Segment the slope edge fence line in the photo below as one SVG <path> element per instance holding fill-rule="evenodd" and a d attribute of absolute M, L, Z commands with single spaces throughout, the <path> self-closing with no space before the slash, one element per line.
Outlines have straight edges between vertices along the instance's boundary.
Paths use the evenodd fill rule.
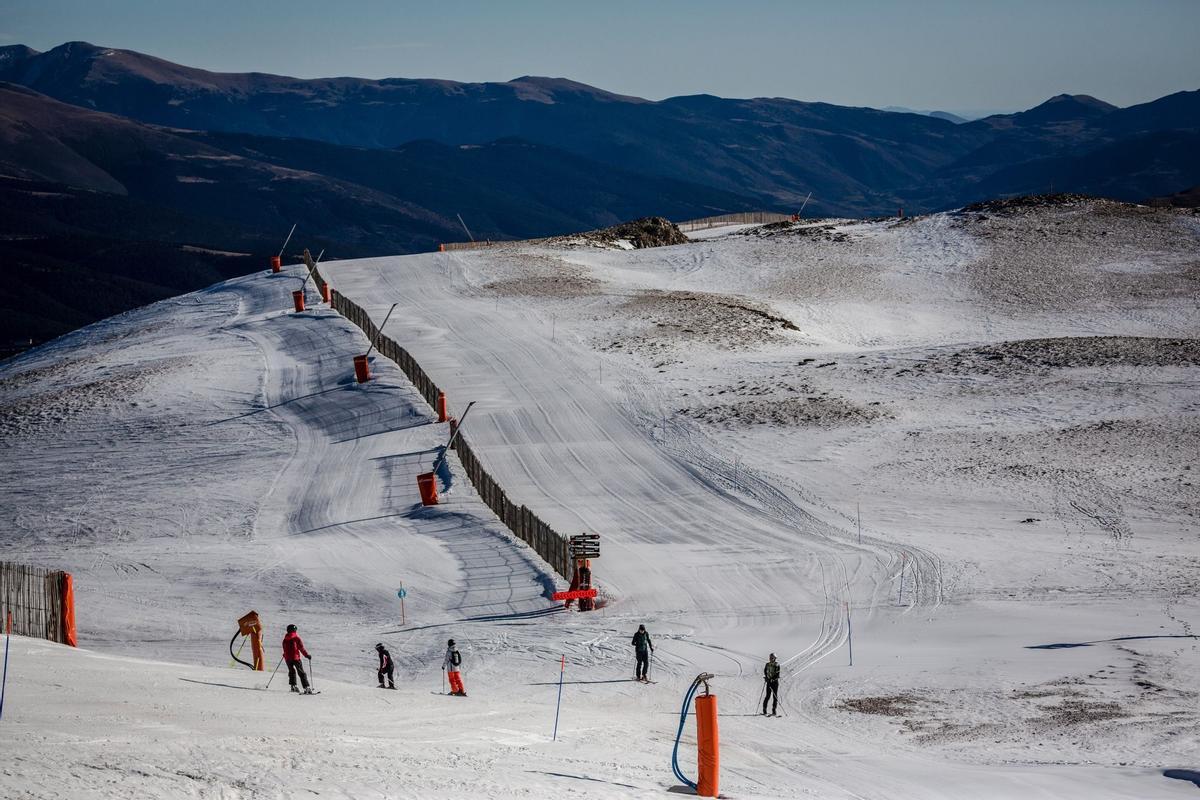
<path fill-rule="evenodd" d="M 570 581 L 573 570 L 568 538 L 556 531 L 525 506 L 515 504 L 481 463 L 460 430 L 453 447 L 471 483 L 483 501 L 515 536 L 525 542 L 563 578 Z M 332 308 L 363 331 L 382 356 L 394 362 L 432 408 L 436 408 L 442 392 L 410 353 L 389 337 L 381 335 L 379 329 L 364 309 L 335 289 L 327 290 L 328 285 L 319 271 L 314 269 L 313 277 L 322 293 L 330 292 Z"/>

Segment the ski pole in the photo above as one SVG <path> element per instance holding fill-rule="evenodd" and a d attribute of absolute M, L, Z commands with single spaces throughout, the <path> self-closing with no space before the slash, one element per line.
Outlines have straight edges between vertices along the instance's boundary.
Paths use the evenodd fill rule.
<path fill-rule="evenodd" d="M 282 655 L 281 658 L 277 664 L 276 668 L 272 673 L 265 688 L 269 689 L 270 684 L 279 668 L 285 658 Z"/>
<path fill-rule="evenodd" d="M 563 684 L 563 680 L 565 675 L 565 653 L 562 657 L 560 669 L 560 679 L 556 709 L 555 725 L 552 740 L 556 741 L 558 723 L 559 719 L 559 714 L 561 706 L 561 700 Z"/>
<path fill-rule="evenodd" d="M 313 670 L 311 656 L 307 657 L 309 668 L 309 689 L 315 692 L 315 674 Z"/>
<path fill-rule="evenodd" d="M 760 703 L 764 698 L 766 686 L 766 680 L 764 679 L 762 687 L 760 689 L 760 693 L 757 700 L 755 704 L 754 711 L 757 712 Z"/>
<path fill-rule="evenodd" d="M 444 664 L 442 670 L 442 694 L 445 694 L 445 690 L 446 672 Z"/>

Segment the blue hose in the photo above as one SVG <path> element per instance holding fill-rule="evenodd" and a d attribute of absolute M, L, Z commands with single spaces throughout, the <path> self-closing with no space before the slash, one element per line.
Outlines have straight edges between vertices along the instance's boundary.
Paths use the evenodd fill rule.
<path fill-rule="evenodd" d="M 678 764 L 678 749 L 689 710 L 696 692 L 702 682 L 698 678 L 692 684 L 685 697 L 681 712 L 679 725 L 672 755 L 672 769 L 675 776 L 681 782 L 694 790 L 698 787 L 696 783 L 683 776 Z"/>

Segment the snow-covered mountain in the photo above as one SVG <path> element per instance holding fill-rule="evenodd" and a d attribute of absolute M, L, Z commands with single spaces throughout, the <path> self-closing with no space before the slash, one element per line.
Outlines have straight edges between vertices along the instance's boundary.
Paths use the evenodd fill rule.
<path fill-rule="evenodd" d="M 603 550 L 593 569 L 606 603 L 594 614 L 562 613 L 546 596 L 561 580 L 484 507 L 451 454 L 440 506 L 421 508 L 415 483 L 449 433 L 395 366 L 373 355 L 374 381 L 355 384 L 350 359 L 369 346 L 359 330 L 320 303 L 291 314 L 299 272 L 258 273 L 105 320 L 0 366 L 0 536 L 6 559 L 69 569 L 76 577 L 81 650 L 14 638 L 6 703 L 3 796 L 296 796 L 313 793 L 359 797 L 660 796 L 676 786 L 668 766 L 683 692 L 696 673 L 712 671 L 721 709 L 722 793 L 734 798 L 1187 797 L 1196 789 L 1162 771 L 1192 768 L 1200 733 L 1190 709 L 1200 675 L 1196 455 L 1200 439 L 1200 313 L 1195 302 L 1200 219 L 1188 211 L 1061 197 L 981 204 L 958 212 L 891 221 L 827 220 L 699 231 L 688 245 L 629 251 L 572 239 L 322 264 L 323 277 L 379 320 L 397 303 L 386 329 L 448 393 L 452 410 L 477 402 L 464 426 L 475 451 L 510 494 L 563 532 L 598 531 Z M 263 675 L 229 667 L 227 645 L 238 617 L 253 608 L 265 617 L 272 667 L 285 623 L 297 623 L 313 656 L 319 697 L 295 698 Z M 763 661 L 773 651 L 784 665 L 780 719 L 756 716 Z M 440 695 L 441 652 L 450 636 L 464 649 L 467 699 Z M 633 683 L 630 635 L 645 622 L 656 644 L 652 686 Z M 386 642 L 399 666 L 397 692 L 374 689 L 374 643 Z M 561 657 L 567 664 L 557 741 L 551 741 Z M 691 773 L 695 732 L 688 721 L 681 756 Z M 395 593 L 407 588 L 406 625 Z"/>

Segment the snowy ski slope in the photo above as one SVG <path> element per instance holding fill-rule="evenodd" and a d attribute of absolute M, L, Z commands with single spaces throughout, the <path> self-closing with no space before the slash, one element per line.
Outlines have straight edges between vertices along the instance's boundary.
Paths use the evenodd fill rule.
<path fill-rule="evenodd" d="M 939 215 L 900 222 L 820 221 L 797 228 L 707 231 L 690 245 L 633 252 L 558 244 L 327 263 L 323 276 L 377 319 L 398 303 L 387 329 L 449 393 L 452 409 L 477 401 L 465 428 L 477 453 L 513 497 L 563 532 L 599 531 L 604 555 L 593 567 L 608 604 L 595 614 L 563 614 L 546 598 L 558 578 L 488 512 L 450 457 L 440 506 L 421 509 L 415 483 L 448 433 L 393 364 L 374 359 L 375 381 L 354 385 L 349 359 L 367 347 L 359 331 L 325 307 L 286 313 L 299 273 L 250 275 L 88 327 L 0 367 L 0 465 L 5 557 L 69 569 L 77 575 L 81 651 L 14 638 L 0 794 L 11 796 L 389 797 L 658 796 L 676 784 L 668 765 L 681 695 L 696 672 L 713 671 L 722 711 L 722 793 L 731 797 L 1188 797 L 1196 787 L 1161 772 L 1196 767 L 1198 498 L 1193 472 L 1200 428 L 1197 218 L 1099 203 Z M 272 666 L 285 622 L 297 622 L 313 655 L 320 696 L 295 699 L 250 671 L 228 668 L 227 639 L 250 607 L 265 616 Z M 464 646 L 468 699 L 439 696 L 439 657 L 448 635 Z M 753 714 L 768 651 L 785 663 L 781 719 Z M 632 684 L 629 636 L 644 621 L 657 642 L 654 686 Z M 373 643 L 387 641 L 399 667 L 399 692 L 373 689 Z M 549 742 L 560 655 L 568 662 L 559 742 Z M 409 589 L 404 627 L 395 592 Z"/>

